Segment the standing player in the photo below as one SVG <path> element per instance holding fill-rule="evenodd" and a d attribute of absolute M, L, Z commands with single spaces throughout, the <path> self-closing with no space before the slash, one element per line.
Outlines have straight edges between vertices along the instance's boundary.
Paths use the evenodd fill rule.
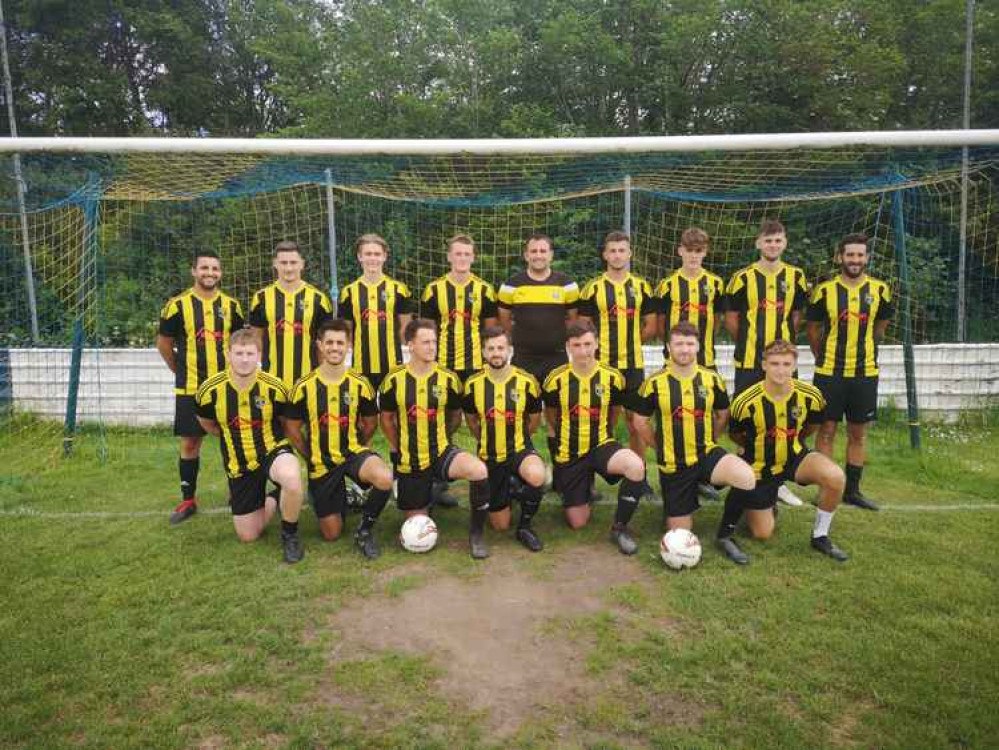
<path fill-rule="evenodd" d="M 320 532 L 327 541 L 334 541 L 341 535 L 347 494 L 345 480 L 348 476 L 361 487 L 373 487 L 362 510 L 362 522 L 355 534 L 355 543 L 361 553 L 369 559 L 377 558 L 380 553 L 372 533 L 372 528 L 391 494 L 392 472 L 382 459 L 366 447 L 377 425 L 378 410 L 374 390 L 365 378 L 347 370 L 345 361 L 350 349 L 350 325 L 344 320 L 327 320 L 318 328 L 317 341 L 322 360 L 320 366 L 297 383 L 293 389 L 286 427 L 288 438 L 309 464 L 309 494 L 319 522 Z M 307 425 L 308 443 L 302 431 L 303 423 Z"/>
<path fill-rule="evenodd" d="M 744 449 L 743 457 L 752 467 L 758 481 L 752 490 L 734 488 L 728 494 L 718 532 L 718 545 L 732 561 L 744 565 L 750 560 L 731 538 L 744 510 L 749 530 L 754 538 L 764 540 L 772 536 L 776 518 L 774 510 L 778 488 L 783 481 L 792 480 L 802 485 L 816 484 L 820 488 L 816 515 L 811 538 L 811 547 L 843 563 L 849 556 L 834 545 L 829 536 L 830 523 L 842 497 L 845 482 L 843 472 L 823 454 L 809 450 L 801 443 L 821 421 L 826 404 L 818 388 L 792 377 L 797 365 L 797 348 L 790 342 L 778 340 L 768 345 L 763 352 L 764 381 L 751 386 L 738 395 L 732 402 L 730 434 Z"/>
<path fill-rule="evenodd" d="M 484 500 L 489 504 L 490 524 L 498 531 L 508 530 L 511 520 L 511 481 L 516 475 L 525 486 L 518 494 L 522 509 L 515 537 L 529 550 L 536 553 L 544 546 L 531 527 L 531 522 L 540 505 L 546 473 L 544 465 L 530 438 L 540 422 L 541 407 L 540 388 L 533 376 L 510 364 L 510 343 L 508 334 L 499 326 L 489 326 L 482 333 L 485 369 L 472 376 L 465 385 L 463 405 L 470 431 L 477 436 L 479 457 L 485 462 L 488 470 L 488 495 Z M 479 499 L 473 505 L 482 506 L 483 500 Z"/>
<path fill-rule="evenodd" d="M 314 347 L 315 335 L 320 324 L 332 314 L 333 308 L 329 298 L 325 293 L 306 282 L 302 278 L 305 262 L 297 244 L 293 241 L 282 241 L 275 247 L 273 265 L 278 277 L 277 281 L 254 293 L 251 304 L 250 323 L 258 334 L 262 353 L 262 370 L 280 380 L 289 392 L 297 380 L 314 369 L 317 363 Z"/>
<path fill-rule="evenodd" d="M 724 286 L 721 278 L 703 267 L 703 261 L 709 249 L 709 237 L 705 231 L 695 226 L 684 230 L 677 252 L 682 261 L 681 267 L 671 275 L 660 282 L 656 291 L 659 307 L 658 326 L 659 334 L 668 344 L 667 333 L 680 322 L 690 322 L 697 329 L 700 345 L 697 354 L 697 365 L 716 370 L 715 355 L 715 339 L 721 323 L 724 297 Z"/>
<path fill-rule="evenodd" d="M 596 324 L 598 334 L 598 354 L 600 362 L 621 372 L 625 379 L 625 392 L 632 397 L 636 395 L 644 379 L 644 360 L 642 343 L 656 335 L 656 307 L 651 287 L 646 280 L 631 274 L 630 269 L 632 254 L 629 236 L 622 232 L 611 232 L 604 238 L 602 254 L 606 269 L 604 274 L 585 285 L 580 295 L 578 314 Z M 629 434 L 629 447 L 639 455 L 644 455 L 644 448 L 635 428 L 635 414 L 626 410 L 625 421 Z M 618 406 L 611 415 L 612 424 L 616 424 L 621 410 Z"/>
<path fill-rule="evenodd" d="M 548 422 L 555 430 L 555 449 L 553 453 L 555 486 L 562 495 L 567 523 L 573 530 L 587 525 L 591 515 L 590 491 L 596 472 L 611 484 L 621 481 L 615 518 L 609 537 L 623 554 L 634 554 L 639 547 L 627 528 L 641 497 L 652 493 L 645 479 L 645 464 L 638 454 L 614 441 L 610 416 L 613 405 L 624 405 L 625 383 L 621 372 L 600 363 L 596 357 L 597 343 L 595 327 L 588 320 L 573 322 L 568 328 L 566 347 L 570 362 L 552 371 L 542 389 Z"/>
<path fill-rule="evenodd" d="M 865 274 L 869 258 L 867 237 L 862 234 L 850 234 L 839 242 L 836 259 L 842 269 L 838 277 L 816 286 L 808 312 L 808 338 L 817 363 L 813 383 L 822 392 L 827 404 L 825 416 L 816 439 L 816 449 L 831 458 L 838 425 L 845 414 L 847 424 L 846 473 L 845 503 L 876 512 L 878 506 L 862 494 L 860 484 L 864 466 L 867 423 L 876 420 L 878 379 L 877 347 L 893 313 L 891 292 L 887 284 Z"/>
<path fill-rule="evenodd" d="M 438 360 L 442 366 L 456 373 L 463 384 L 473 374 L 483 368 L 481 331 L 484 326 L 497 324 L 496 294 L 493 286 L 471 273 L 471 267 L 475 259 L 474 241 L 468 235 L 458 234 L 447 241 L 447 258 L 450 265 L 450 271 L 427 285 L 422 299 L 424 316 L 439 323 Z M 434 489 L 435 503 L 446 506 L 456 505 L 455 500 L 446 494 L 446 483 L 437 483 Z M 459 411 L 449 415 L 448 432 L 451 436 L 460 425 L 461 415 Z"/>
<path fill-rule="evenodd" d="M 279 379 L 261 370 L 258 364 L 261 354 L 257 337 L 251 330 L 238 330 L 229 339 L 228 368 L 205 381 L 196 394 L 198 419 L 206 432 L 219 436 L 223 462 L 229 481 L 230 503 L 235 531 L 240 541 L 249 542 L 258 539 L 279 507 L 276 497 L 264 495 L 268 478 L 280 488 L 281 535 L 284 562 L 295 563 L 305 556 L 298 534 L 298 521 L 303 495 L 299 464 L 283 433 L 284 412 L 288 399 L 285 387 Z"/>
<path fill-rule="evenodd" d="M 195 284 L 184 293 L 169 300 L 161 312 L 157 340 L 157 348 L 163 360 L 175 375 L 175 405 L 174 434 L 179 437 L 179 457 L 178 464 L 182 500 L 171 513 L 170 524 L 180 524 L 198 510 L 196 493 L 202 443 L 205 433 L 197 419 L 195 396 L 200 385 L 210 377 L 226 369 L 225 350 L 230 333 L 243 327 L 242 309 L 237 301 L 221 292 L 219 288 L 222 272 L 219 256 L 214 251 L 203 250 L 196 253 L 191 271 Z"/>
<path fill-rule="evenodd" d="M 351 322 L 354 333 L 352 370 L 367 378 L 377 391 L 382 381 L 388 373 L 402 363 L 401 333 L 413 316 L 414 309 L 410 291 L 406 285 L 385 275 L 384 267 L 388 259 L 389 247 L 385 240 L 377 234 L 366 234 L 359 237 L 355 244 L 355 252 L 363 274 L 341 290 L 338 315 Z"/>
<path fill-rule="evenodd" d="M 759 260 L 733 275 L 726 290 L 725 327 L 735 344 L 735 396 L 763 379 L 762 354 L 767 345 L 778 339 L 794 342 L 800 327 L 807 304 L 807 288 L 804 273 L 800 268 L 783 263 L 781 258 L 788 244 L 784 226 L 779 221 L 767 219 L 762 222 L 755 243 L 760 255 Z M 802 501 L 786 487 L 780 487 L 779 499 L 791 506 L 800 506 Z"/>
<path fill-rule="evenodd" d="M 729 400 L 722 377 L 717 372 L 697 364 L 701 333 L 691 322 L 683 321 L 671 327 L 667 341 L 669 360 L 665 368 L 644 382 L 640 391 L 640 402 L 636 404 L 638 429 L 645 441 L 656 446 L 667 531 L 678 528 L 691 529 L 693 513 L 699 508 L 698 485 L 702 483 L 751 490 L 756 486 L 752 468 L 737 456 L 730 454 L 717 444 L 715 437 L 723 431 L 728 419 Z M 658 437 L 653 431 L 648 418 L 654 415 L 658 424 Z"/>
<path fill-rule="evenodd" d="M 447 412 L 462 408 L 462 387 L 457 375 L 436 363 L 437 341 L 435 323 L 426 319 L 414 319 L 405 326 L 404 337 L 410 356 L 409 362 L 396 368 L 385 377 L 379 390 L 382 429 L 392 451 L 396 477 L 398 506 L 408 516 L 426 513 L 431 504 L 433 480 L 450 481 L 465 479 L 470 482 L 471 519 L 470 528 L 471 557 L 478 559 L 489 557 L 482 535 L 489 508 L 488 474 L 485 464 L 473 455 L 450 444 L 446 428 Z"/>
<path fill-rule="evenodd" d="M 578 285 L 567 275 L 551 268 L 554 256 L 552 239 L 545 234 L 533 234 L 525 244 L 524 257 L 527 264 L 526 270 L 512 276 L 501 287 L 498 293 L 498 308 L 500 324 L 511 336 L 514 348 L 513 364 L 534 376 L 542 384 L 550 372 L 566 363 L 566 339 L 567 323 L 575 319 L 579 293 Z M 554 431 L 550 422 L 547 427 L 549 449 L 554 456 Z"/>

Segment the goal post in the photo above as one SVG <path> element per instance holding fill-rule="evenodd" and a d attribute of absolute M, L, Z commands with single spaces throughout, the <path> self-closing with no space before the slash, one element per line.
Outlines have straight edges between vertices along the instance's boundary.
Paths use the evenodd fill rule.
<path fill-rule="evenodd" d="M 600 271 L 599 242 L 608 231 L 626 229 L 633 238 L 635 271 L 655 283 L 677 267 L 676 246 L 684 227 L 701 225 L 713 240 L 706 265 L 724 277 L 754 260 L 753 240 L 761 218 L 780 218 L 789 228 L 788 262 L 802 266 L 811 281 L 833 274 L 832 251 L 840 236 L 862 231 L 873 239 L 872 274 L 888 280 L 900 304 L 887 338 L 905 352 L 897 398 L 906 400 L 913 441 L 918 439 L 917 397 L 931 413 L 949 414 L 994 405 L 998 384 L 986 373 L 954 392 L 925 393 L 919 389 L 921 346 L 949 343 L 963 326 L 968 343 L 999 343 L 999 324 L 993 310 L 999 297 L 999 129 L 610 138 L 427 140 L 356 140 L 163 138 L 0 138 L 0 263 L 0 458 L 20 430 L 61 437 L 65 449 L 91 440 L 73 440 L 80 425 L 97 424 L 92 437 L 99 456 L 110 446 L 104 425 L 169 424 L 172 400 L 168 374 L 153 350 L 157 314 L 165 300 L 190 285 L 189 257 L 197 247 L 211 247 L 223 257 L 223 288 L 247 307 L 252 292 L 272 280 L 270 256 L 276 242 L 294 238 L 305 253 L 307 279 L 335 293 L 359 271 L 348 249 L 359 234 L 381 233 L 392 247 L 388 271 L 420 294 L 429 281 L 447 271 L 444 243 L 454 233 L 470 234 L 477 241 L 476 273 L 497 284 L 520 265 L 523 239 L 537 230 L 555 237 L 557 265 L 582 281 Z M 26 228 L 16 210 L 13 156 L 18 153 L 26 187 Z M 961 183 L 967 172 L 967 221 L 961 221 Z"/>

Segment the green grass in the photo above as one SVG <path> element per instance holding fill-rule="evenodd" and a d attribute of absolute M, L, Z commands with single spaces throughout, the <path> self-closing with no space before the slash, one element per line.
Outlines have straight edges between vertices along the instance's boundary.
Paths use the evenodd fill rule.
<path fill-rule="evenodd" d="M 282 566 L 276 532 L 249 546 L 237 543 L 226 515 L 204 514 L 173 530 L 165 522 L 176 495 L 175 440 L 160 431 L 111 432 L 107 464 L 96 462 L 98 435 L 84 432 L 68 460 L 57 450 L 26 452 L 35 428 L 29 425 L 0 441 L 0 510 L 142 512 L 158 515 L 104 518 L 0 516 L 0 747 L 491 747 L 820 747 L 963 748 L 996 746 L 999 665 L 994 511 L 904 512 L 910 506 L 999 504 L 999 430 L 978 426 L 926 428 L 922 455 L 909 450 L 905 432 L 888 427 L 873 431 L 865 490 L 891 508 L 877 515 L 845 508 L 834 521 L 834 537 L 854 558 L 844 566 L 819 558 L 806 545 L 812 514 L 808 509 L 782 511 L 778 536 L 766 544 L 745 541 L 754 563 L 743 570 L 726 563 L 706 544 L 701 567 L 678 575 L 665 570 L 655 555 L 661 508 L 641 507 L 634 524 L 643 550 L 633 561 L 636 581 L 607 589 L 602 611 L 551 622 L 546 635 L 572 639 L 595 686 L 584 703 L 556 706 L 530 717 L 513 737 L 493 738 L 485 716 L 468 709 L 460 695 L 443 695 L 438 679 L 448 667 L 430 655 L 395 652 L 343 654 L 329 620 L 347 604 L 404 596 L 440 575 L 478 581 L 464 546 L 466 510 L 451 511 L 439 517 L 444 543 L 430 555 L 414 558 L 393 544 L 401 516 L 390 506 L 378 528 L 383 559 L 364 564 L 347 543 L 320 544 L 311 511 L 302 516 L 307 555 L 303 565 Z M 614 506 L 601 503 L 593 526 L 575 535 L 562 526 L 559 507 L 549 495 L 536 524 L 549 548 L 522 565 L 541 578 L 567 549 L 602 545 Z M 214 445 L 204 453 L 200 493 L 207 509 L 224 505 L 224 485 Z M 697 517 L 696 532 L 709 540 L 721 510 L 709 503 Z M 510 542 L 496 542 L 492 563 L 518 552 Z"/>

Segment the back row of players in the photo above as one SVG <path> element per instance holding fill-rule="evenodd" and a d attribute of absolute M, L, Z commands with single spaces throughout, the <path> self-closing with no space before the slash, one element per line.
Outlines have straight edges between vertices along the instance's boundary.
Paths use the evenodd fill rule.
<path fill-rule="evenodd" d="M 475 242 L 463 234 L 448 241 L 450 272 L 428 285 L 420 319 L 407 286 L 383 274 L 390 249 L 379 235 L 363 235 L 355 245 L 363 275 L 341 291 L 337 320 L 328 296 L 302 279 L 304 260 L 295 243 L 281 242 L 273 253 L 277 281 L 254 294 L 246 331 L 240 303 L 220 292 L 221 264 L 214 252 L 198 253 L 192 269 L 194 286 L 166 304 L 160 319 L 159 351 L 176 376 L 175 432 L 180 438 L 181 502 L 170 517 L 176 524 L 195 514 L 198 458 L 204 432 L 219 434 L 237 535 L 246 542 L 257 538 L 277 510 L 281 515 L 284 558 L 291 563 L 303 557 L 296 526 L 304 495 L 294 448 L 309 464 L 309 494 L 325 539 L 341 535 L 346 494 L 345 477 L 369 488 L 355 542 L 365 557 L 379 554 L 371 531 L 397 480 L 397 504 L 408 515 L 426 512 L 450 480 L 470 481 L 472 557 L 489 556 L 482 534 L 487 517 L 495 529 L 510 528 L 513 495 L 522 507 L 515 536 L 531 551 L 543 548 L 530 522 L 540 503 L 546 469 L 530 441 L 544 409 L 556 490 L 562 495 L 567 523 L 575 529 L 588 523 L 594 474 L 621 485 L 610 539 L 627 555 L 638 549 L 627 527 L 641 497 L 652 494 L 645 478 L 645 446 L 655 446 L 668 528 L 690 528 L 698 503 L 698 484 L 731 485 L 718 532 L 718 547 L 737 564 L 749 561 L 731 537 L 744 512 L 752 536 L 766 539 L 773 532 L 777 495 L 785 480 L 821 487 L 811 546 L 840 561 L 848 557 L 829 540 L 829 525 L 840 500 L 876 510 L 860 491 L 866 424 L 876 417 L 877 345 L 893 309 L 888 285 L 867 276 L 868 242 L 864 235 L 848 235 L 838 246 L 839 275 L 808 292 L 803 271 L 780 260 L 788 241 L 781 223 L 765 220 L 756 239 L 760 260 L 735 274 L 727 285 L 703 267 L 709 237 L 696 227 L 684 231 L 678 251 L 683 265 L 656 289 L 630 272 L 630 237 L 614 231 L 603 242 L 606 272 L 580 289 L 567 275 L 552 269 L 553 247 L 549 237 L 534 234 L 525 245 L 526 270 L 511 277 L 498 291 L 471 273 Z M 722 322 L 735 342 L 736 395 L 731 404 L 715 365 L 714 339 Z M 806 316 L 809 341 L 817 360 L 814 385 L 795 379 L 798 352 L 792 343 Z M 645 379 L 642 342 L 660 335 L 669 346 L 664 370 Z M 839 421 L 849 424 L 846 474 L 829 459 Z M 477 457 L 450 443 L 463 412 L 478 445 Z M 367 447 L 379 422 L 392 451 L 391 468 Z M 738 457 L 717 446 L 716 437 L 727 426 L 741 449 Z M 616 443 L 612 427 L 623 410 L 631 448 Z M 816 453 L 802 440 L 817 429 Z M 281 490 L 266 494 L 268 478 Z M 403 366 L 402 343 L 411 355 Z"/>

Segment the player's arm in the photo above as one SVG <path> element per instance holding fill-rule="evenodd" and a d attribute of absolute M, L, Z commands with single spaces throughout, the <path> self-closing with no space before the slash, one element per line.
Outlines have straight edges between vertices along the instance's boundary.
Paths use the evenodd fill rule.
<path fill-rule="evenodd" d="M 722 435 L 728 423 L 729 417 L 729 411 L 726 407 L 725 409 L 715 409 L 712 415 L 713 425 L 713 434 L 717 436 Z"/>
<path fill-rule="evenodd" d="M 379 419 L 381 429 L 392 452 L 397 453 L 399 449 L 398 436 L 398 416 L 396 412 L 392 411 L 381 411 Z"/>
<path fill-rule="evenodd" d="M 498 307 L 498 320 L 499 324 L 509 336 L 512 336 L 512 309 L 505 307 Z"/>
<path fill-rule="evenodd" d="M 199 423 L 204 431 L 209 434 L 216 436 L 221 436 L 221 430 L 218 424 L 215 420 L 210 420 L 198 415 L 197 418 Z"/>
<path fill-rule="evenodd" d="M 733 341 L 737 341 L 740 324 L 740 312 L 738 311 L 729 310 L 725 312 L 724 319 L 724 325 L 728 334 Z"/>
<path fill-rule="evenodd" d="M 290 418 L 284 417 L 283 422 L 284 434 L 295 449 L 302 457 L 308 459 L 308 455 L 305 438 L 303 431 L 303 420 L 296 418 Z"/>
<path fill-rule="evenodd" d="M 817 362 L 821 359 L 822 347 L 824 340 L 824 325 L 820 322 L 809 320 L 807 324 L 806 331 L 810 348 Z"/>
<path fill-rule="evenodd" d="M 654 313 L 642 315 L 641 341 L 645 342 L 654 339 L 659 335 L 658 315 Z"/>
<path fill-rule="evenodd" d="M 806 317 L 806 311 L 809 306 L 808 286 L 803 273 L 798 273 L 795 283 L 795 292 L 794 305 L 791 314 L 792 336 L 796 339 L 799 332 Z"/>
<path fill-rule="evenodd" d="M 658 322 L 659 302 L 648 283 L 643 281 L 642 284 L 642 300 L 639 312 L 641 316 L 641 327 L 640 336 L 642 343 L 655 338 L 658 334 Z"/>
<path fill-rule="evenodd" d="M 745 315 L 746 299 L 745 281 L 738 275 L 730 281 L 723 303 L 725 311 L 724 320 L 725 329 L 733 342 L 738 342 L 741 319 L 741 315 Z"/>
<path fill-rule="evenodd" d="M 566 321 L 569 325 L 576 320 L 579 315 L 580 293 L 578 285 L 573 280 L 564 287 L 566 303 Z"/>
<path fill-rule="evenodd" d="M 211 393 L 200 389 L 195 396 L 196 410 L 196 417 L 203 430 L 207 433 L 216 436 L 221 436 L 221 429 L 215 417 L 214 405 L 212 399 Z"/>
<path fill-rule="evenodd" d="M 546 405 L 544 410 L 546 423 L 553 426 L 553 428 L 557 428 L 558 424 L 558 411 L 556 407 Z"/>
<path fill-rule="evenodd" d="M 405 285 L 401 285 L 397 292 L 396 303 L 396 317 L 398 329 L 397 334 L 399 341 L 403 341 L 405 328 L 411 320 L 415 317 L 416 305 L 408 289 Z"/>
<path fill-rule="evenodd" d="M 480 421 L 478 416 L 479 415 L 465 411 L 465 421 L 473 437 L 477 440 L 480 434 Z"/>
<path fill-rule="evenodd" d="M 171 372 L 176 373 L 176 362 L 174 346 L 175 338 L 161 334 L 157 334 L 156 347 L 161 357 Z"/>

